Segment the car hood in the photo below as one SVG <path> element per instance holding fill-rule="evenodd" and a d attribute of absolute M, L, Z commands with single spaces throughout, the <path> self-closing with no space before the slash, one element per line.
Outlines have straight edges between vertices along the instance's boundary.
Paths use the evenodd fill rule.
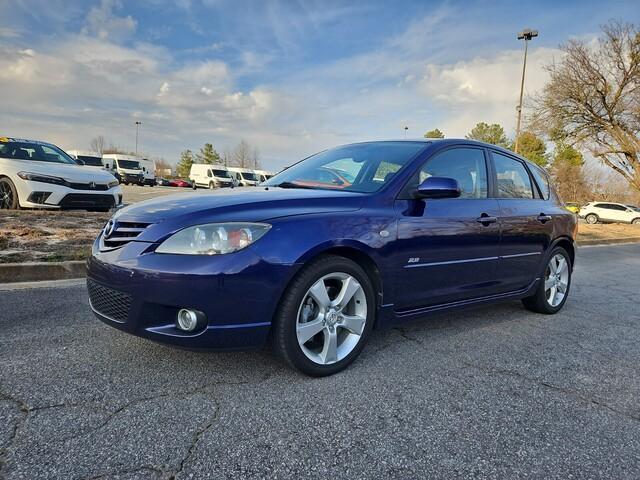
<path fill-rule="evenodd" d="M 134 204 L 119 210 L 114 217 L 115 222 L 152 223 L 137 239 L 141 241 L 156 241 L 171 233 L 187 226 L 211 222 L 239 221 L 248 222 L 257 222 L 285 216 L 336 212 L 341 211 L 352 211 L 360 209 L 366 195 L 361 193 L 322 190 L 300 189 L 286 189 L 274 187 L 248 187 L 244 188 L 223 189 L 209 193 L 187 193 L 164 196 Z"/>
<path fill-rule="evenodd" d="M 97 167 L 93 168 L 79 165 L 63 164 L 59 164 L 46 162 L 28 161 L 18 161 L 19 167 L 22 171 L 60 177 L 71 182 L 82 183 L 87 183 L 91 181 L 102 183 L 107 183 L 114 180 L 113 175 Z"/>

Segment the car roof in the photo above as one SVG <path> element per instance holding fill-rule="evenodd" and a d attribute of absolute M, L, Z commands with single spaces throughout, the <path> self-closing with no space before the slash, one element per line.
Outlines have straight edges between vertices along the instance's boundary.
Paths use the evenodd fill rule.
<path fill-rule="evenodd" d="M 13 137 L 9 137 L 0 135 L 0 142 L 5 143 L 17 142 L 26 143 L 30 143 L 60 148 L 55 145 L 51 143 L 43 141 L 37 140 L 28 139 Z"/>

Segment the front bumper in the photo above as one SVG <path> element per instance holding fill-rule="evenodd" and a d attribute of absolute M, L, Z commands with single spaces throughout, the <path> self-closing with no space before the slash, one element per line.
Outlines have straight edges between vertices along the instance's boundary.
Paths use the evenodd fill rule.
<path fill-rule="evenodd" d="M 122 191 L 119 186 L 115 186 L 107 190 L 83 190 L 73 189 L 66 186 L 30 181 L 20 181 L 17 185 L 21 208 L 27 208 L 72 209 L 78 209 L 111 208 L 120 205 L 122 200 Z"/>
<path fill-rule="evenodd" d="M 111 326 L 132 334 L 160 342 L 194 349 L 245 349 L 263 346 L 267 340 L 279 297 L 299 266 L 267 263 L 249 248 L 233 254 L 206 257 L 196 256 L 155 254 L 155 244 L 133 241 L 116 250 L 100 252 L 97 239 L 87 266 L 87 278 L 92 309 L 99 319 Z M 175 327 L 176 314 L 182 307 L 202 311 L 207 317 L 207 325 L 199 331 L 192 333 L 183 332 Z"/>

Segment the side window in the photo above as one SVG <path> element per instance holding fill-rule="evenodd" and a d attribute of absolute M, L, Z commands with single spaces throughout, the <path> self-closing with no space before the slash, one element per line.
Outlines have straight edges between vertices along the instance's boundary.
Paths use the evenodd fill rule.
<path fill-rule="evenodd" d="M 211 178 L 213 176 L 211 171 L 209 168 L 207 171 L 207 177 Z"/>
<path fill-rule="evenodd" d="M 497 178 L 497 183 L 498 197 L 503 198 L 533 198 L 533 191 L 531 181 L 528 173 L 525 167 L 521 162 L 496 152 L 492 152 Z"/>
<path fill-rule="evenodd" d="M 611 204 L 611 208 L 615 210 L 622 211 L 627 211 L 627 208 L 621 205 Z"/>
<path fill-rule="evenodd" d="M 535 166 L 531 166 L 530 170 L 539 188 L 541 193 L 544 200 L 548 200 L 550 196 L 550 190 L 549 179 L 546 173 L 541 169 Z"/>
<path fill-rule="evenodd" d="M 426 161 L 410 184 L 414 188 L 428 178 L 433 176 L 440 177 L 446 177 L 456 179 L 462 191 L 460 198 L 474 199 L 487 198 L 488 189 L 486 163 L 483 150 L 475 148 L 452 148 L 433 157 Z"/>

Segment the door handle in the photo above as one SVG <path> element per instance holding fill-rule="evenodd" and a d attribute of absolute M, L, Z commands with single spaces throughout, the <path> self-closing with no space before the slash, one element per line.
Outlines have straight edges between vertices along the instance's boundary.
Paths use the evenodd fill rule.
<path fill-rule="evenodd" d="M 490 216 L 486 213 L 482 213 L 481 216 L 476 219 L 477 222 L 482 224 L 485 226 L 487 226 L 493 223 L 496 223 L 498 219 L 494 216 Z"/>
<path fill-rule="evenodd" d="M 540 222 L 544 224 L 545 223 L 552 220 L 552 217 L 541 213 L 536 219 Z"/>

